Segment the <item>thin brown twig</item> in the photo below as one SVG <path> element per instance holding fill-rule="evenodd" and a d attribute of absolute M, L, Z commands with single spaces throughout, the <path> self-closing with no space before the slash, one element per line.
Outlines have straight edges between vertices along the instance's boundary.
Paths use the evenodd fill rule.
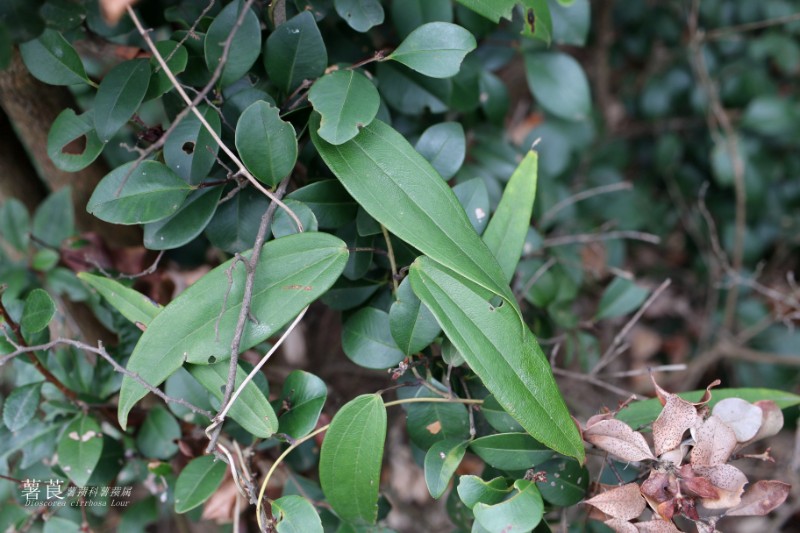
<path fill-rule="evenodd" d="M 646 311 L 655 301 L 671 284 L 671 279 L 666 279 L 647 299 L 630 319 L 617 334 L 590 373 L 591 376 L 595 376 L 604 368 L 614 360 L 621 352 L 617 350 L 623 342 L 632 328 L 641 318 Z"/>
<path fill-rule="evenodd" d="M 635 395 L 636 399 L 642 399 L 641 397 L 632 392 L 608 383 L 589 374 L 571 371 L 555 367 L 553 367 L 553 374 L 570 379 L 589 383 L 595 386 L 602 388 L 620 396 L 628 398 Z"/>
<path fill-rule="evenodd" d="M 626 190 L 632 190 L 633 184 L 629 182 L 620 182 L 600 186 L 585 190 L 575 194 L 557 203 L 544 214 L 539 221 L 543 224 L 551 219 L 561 210 L 569 206 L 579 202 L 599 195 Z"/>
<path fill-rule="evenodd" d="M 800 11 L 789 15 L 753 22 L 737 25 L 719 28 L 707 31 L 704 36 L 705 41 L 715 40 L 741 33 L 767 28 L 773 26 L 786 24 L 800 19 Z"/>
<path fill-rule="evenodd" d="M 381 229 L 387 248 L 387 253 L 390 264 L 393 288 L 393 292 L 397 298 L 398 294 L 398 271 L 392 244 L 389 233 L 385 227 L 381 224 Z"/>
<path fill-rule="evenodd" d="M 662 241 L 659 236 L 653 234 L 631 230 L 619 230 L 600 233 L 577 234 L 546 238 L 542 242 L 542 248 L 553 247 L 574 244 L 584 244 L 609 240 L 623 239 L 634 240 L 645 242 L 652 244 L 658 244 Z"/>

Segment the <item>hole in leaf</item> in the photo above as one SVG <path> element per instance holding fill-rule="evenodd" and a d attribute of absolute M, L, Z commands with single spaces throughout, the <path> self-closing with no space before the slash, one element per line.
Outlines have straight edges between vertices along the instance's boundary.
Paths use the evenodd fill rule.
<path fill-rule="evenodd" d="M 195 143 L 190 141 L 186 141 L 182 146 L 182 149 L 185 153 L 190 155 L 194 153 Z"/>
<path fill-rule="evenodd" d="M 85 135 L 83 135 L 66 144 L 61 150 L 62 154 L 73 155 L 79 155 L 83 154 L 86 149 L 87 139 Z"/>
<path fill-rule="evenodd" d="M 214 364 L 216 361 L 216 357 L 214 356 L 209 356 L 208 360 L 208 364 Z"/>
<path fill-rule="evenodd" d="M 490 308 L 491 311 L 494 311 L 502 307 L 504 303 L 504 300 L 499 296 L 494 296 L 489 300 Z"/>

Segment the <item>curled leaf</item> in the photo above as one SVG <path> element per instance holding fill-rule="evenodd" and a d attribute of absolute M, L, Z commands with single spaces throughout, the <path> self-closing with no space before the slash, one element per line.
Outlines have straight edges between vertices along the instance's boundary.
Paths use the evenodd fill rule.
<path fill-rule="evenodd" d="M 656 455 L 660 457 L 663 453 L 673 450 L 679 446 L 687 429 L 697 427 L 702 421 L 694 405 L 676 395 L 664 392 L 664 408 L 659 416 L 653 423 L 653 428 L 654 447 Z M 663 395 L 659 394 L 660 400 Z"/>
<path fill-rule="evenodd" d="M 582 434 L 585 440 L 624 461 L 639 461 L 647 459 L 655 459 L 643 435 L 635 431 L 625 423 L 615 419 L 599 420 L 586 428 Z"/>
<path fill-rule="evenodd" d="M 678 483 L 675 477 L 662 472 L 652 471 L 648 479 L 643 482 L 641 488 L 641 494 L 655 507 L 659 504 L 671 500 L 679 491 Z"/>
<path fill-rule="evenodd" d="M 762 410 L 758 407 L 740 398 L 727 398 L 719 401 L 713 408 L 712 414 L 732 429 L 738 442 L 745 442 L 753 438 L 758 432 L 762 424 L 763 416 Z"/>
<path fill-rule="evenodd" d="M 597 495 L 590 499 L 585 501 L 586 504 L 594 506 L 607 515 L 624 520 L 631 520 L 638 517 L 644 510 L 646 503 L 640 491 L 639 486 L 635 483 L 628 483 Z"/>
<path fill-rule="evenodd" d="M 719 489 L 719 497 L 712 499 L 702 499 L 702 506 L 708 509 L 723 509 L 735 506 L 740 503 L 744 486 L 748 481 L 745 475 L 737 468 L 731 465 L 725 464 L 705 467 L 703 466 L 694 467 L 695 472 L 701 476 L 706 477 L 713 485 Z"/>
<path fill-rule="evenodd" d="M 742 497 L 741 502 L 726 513 L 727 516 L 764 516 L 782 504 L 788 497 L 791 487 L 790 485 L 776 480 L 761 480 L 752 485 Z"/>
<path fill-rule="evenodd" d="M 756 435 L 746 442 L 742 443 L 741 447 L 744 447 L 754 442 L 777 434 L 783 426 L 784 420 L 781 408 L 773 400 L 762 400 L 754 403 L 762 412 L 762 423 Z"/>

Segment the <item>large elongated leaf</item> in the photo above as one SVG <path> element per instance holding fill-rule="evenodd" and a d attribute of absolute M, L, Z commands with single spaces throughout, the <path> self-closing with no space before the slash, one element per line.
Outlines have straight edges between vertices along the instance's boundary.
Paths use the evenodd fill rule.
<path fill-rule="evenodd" d="M 321 450 L 319 469 L 321 487 L 327 499 L 339 517 L 346 521 L 374 524 L 377 518 L 381 465 L 387 425 L 386 410 L 380 396 L 376 394 L 359 396 L 344 406 L 334 417 L 324 439 Z"/>
<path fill-rule="evenodd" d="M 137 344 L 128 362 L 128 369 L 139 374 L 148 383 L 157 386 L 185 362 L 209 364 L 229 357 L 230 346 L 240 310 L 245 280 L 245 267 L 239 262 L 233 269 L 231 260 L 214 269 L 171 302 L 151 323 Z M 241 343 L 241 350 L 248 349 L 269 337 L 291 320 L 307 305 L 327 291 L 341 273 L 347 261 L 348 252 L 344 243 L 334 236 L 318 233 L 302 233 L 271 241 L 265 245 L 255 274 L 251 313 L 257 322 L 248 321 Z M 118 415 L 121 425 L 125 428 L 128 413 L 134 404 L 146 394 L 146 389 L 126 376 L 121 387 Z"/>
<path fill-rule="evenodd" d="M 356 136 L 360 128 L 370 123 L 375 117 L 380 106 L 380 98 L 376 87 L 360 72 L 352 70 L 338 70 L 324 76 L 313 85 L 307 97 L 321 117 L 319 135 L 328 142 L 335 145 L 341 144 Z"/>
<path fill-rule="evenodd" d="M 101 82 L 94 103 L 94 115 L 96 131 L 101 141 L 106 142 L 132 117 L 143 100 L 150 82 L 151 70 L 148 60 L 144 59 L 137 59 L 121 63 L 112 69 Z"/>
<path fill-rule="evenodd" d="M 554 450 L 583 461 L 584 451 L 580 435 L 571 418 L 557 387 L 547 360 L 531 332 L 526 327 L 521 339 L 518 333 L 518 319 L 514 310 L 506 305 L 491 307 L 476 289 L 459 275 L 440 266 L 426 257 L 419 257 L 410 268 L 411 285 L 414 291 L 433 313 L 447 336 L 504 409 L 520 423 L 530 435 Z"/>
<path fill-rule="evenodd" d="M 267 438 L 274 434 L 278 426 L 277 416 L 268 400 L 254 381 L 250 381 L 246 386 L 229 412 L 229 416 L 256 437 Z M 205 387 L 217 400 L 222 400 L 228 376 L 229 366 L 228 362 L 223 361 L 212 365 L 203 365 L 187 364 L 186 367 L 193 377 Z M 247 375 L 246 371 L 238 366 L 235 383 L 236 389 L 243 382 Z"/>
<path fill-rule="evenodd" d="M 87 272 L 80 272 L 78 277 L 100 293 L 107 302 L 116 309 L 126 318 L 132 322 L 147 325 L 161 311 L 161 306 L 148 298 L 143 294 L 112 279 L 91 274 Z"/>
<path fill-rule="evenodd" d="M 451 269 L 494 294 L 502 297 L 512 309 L 518 309 L 514 298 L 506 282 L 505 275 L 492 254 L 474 230 L 465 212 L 452 190 L 425 159 L 396 130 L 377 119 L 367 126 L 354 138 L 339 146 L 331 145 L 317 135 L 319 116 L 315 114 L 311 121 L 311 136 L 316 147 L 325 162 L 357 202 L 374 218 L 383 224 L 387 229 L 437 262 Z"/>
<path fill-rule="evenodd" d="M 258 18 L 252 9 L 248 9 L 243 21 L 230 43 L 229 50 L 219 83 L 224 87 L 239 79 L 246 74 L 258 57 L 260 50 L 261 27 Z M 240 15 L 244 4 L 243 0 L 237 0 L 227 5 L 214 20 L 209 27 L 204 43 L 204 54 L 209 71 L 214 72 L 222 58 L 225 43 L 232 31 Z"/>
<path fill-rule="evenodd" d="M 88 78 L 80 58 L 76 51 L 60 33 L 51 29 L 46 29 L 37 39 L 20 44 L 20 52 L 25 65 L 34 77 L 46 83 L 53 85 L 70 85 L 88 82 Z"/>
<path fill-rule="evenodd" d="M 466 55 L 476 48 L 476 41 L 473 35 L 467 30 L 458 25 L 446 22 L 432 22 L 423 25 L 413 31 L 387 58 L 402 63 L 410 68 L 427 76 L 437 78 L 448 78 L 454 76 L 459 72 L 461 63 Z"/>
<path fill-rule="evenodd" d="M 511 280 L 522 253 L 525 240 L 530 223 L 537 185 L 538 175 L 538 154 L 533 151 L 529 151 L 512 175 L 504 190 L 501 200 L 483 235 L 483 240 L 497 259 L 506 277 L 507 282 Z"/>

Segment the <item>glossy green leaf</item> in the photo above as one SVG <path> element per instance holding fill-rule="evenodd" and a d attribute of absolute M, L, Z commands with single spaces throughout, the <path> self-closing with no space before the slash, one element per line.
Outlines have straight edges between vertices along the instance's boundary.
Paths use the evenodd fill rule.
<path fill-rule="evenodd" d="M 57 31 L 47 28 L 39 37 L 34 40 L 22 43 L 19 47 L 21 55 L 26 67 L 34 77 L 45 83 L 53 85 L 70 85 L 84 83 L 89 81 L 79 55 L 67 40 Z"/>
<path fill-rule="evenodd" d="M 293 370 L 284 382 L 280 398 L 281 402 L 281 413 L 279 419 L 279 426 L 280 432 L 288 435 L 293 438 L 298 439 L 308 434 L 315 428 L 327 397 L 327 386 L 321 379 L 310 373 L 300 370 Z"/>
<path fill-rule="evenodd" d="M 103 438 L 100 426 L 94 418 L 83 413 L 67 425 L 61 436 L 57 447 L 58 463 L 61 468 L 77 486 L 84 487 L 91 476 L 102 454 L 103 446 Z"/>
<path fill-rule="evenodd" d="M 31 291 L 25 300 L 22 315 L 19 323 L 25 333 L 36 333 L 46 328 L 55 314 L 56 310 L 55 303 L 49 294 L 44 290 L 37 288 Z"/>
<path fill-rule="evenodd" d="M 252 67 L 259 55 L 261 43 L 261 30 L 258 18 L 251 8 L 249 9 L 231 41 L 219 83 L 221 87 L 225 87 L 243 77 Z M 233 30 L 244 6 L 244 0 L 235 0 L 226 6 L 214 19 L 207 31 L 204 43 L 204 55 L 209 71 L 214 72 L 222 59 L 225 44 Z"/>
<path fill-rule="evenodd" d="M 162 405 L 149 409 L 148 414 L 138 432 L 136 439 L 136 444 L 143 457 L 167 460 L 178 451 L 177 441 L 181 436 L 180 426 L 174 417 Z"/>
<path fill-rule="evenodd" d="M 544 472 L 546 480 L 535 482 L 542 496 L 547 502 L 560 507 L 567 507 L 576 504 L 584 499 L 589 485 L 590 475 L 588 470 L 572 458 L 556 458 L 536 466 L 537 472 Z"/>
<path fill-rule="evenodd" d="M 449 109 L 447 102 L 450 98 L 451 89 L 448 85 L 450 80 L 440 80 L 427 78 L 399 64 L 385 63 L 379 63 L 377 67 L 378 78 L 380 82 L 379 89 L 381 94 L 389 106 L 403 114 L 414 115 L 421 115 L 426 109 L 433 113 L 443 113 Z"/>
<path fill-rule="evenodd" d="M 512 175 L 505 188 L 500 202 L 483 235 L 483 240 L 497 259 L 505 275 L 507 281 L 511 281 L 522 253 L 532 214 L 538 179 L 538 152 L 529 151 Z"/>
<path fill-rule="evenodd" d="M 453 7 L 450 0 L 406 0 L 402 2 L 392 2 L 391 5 L 392 22 L 401 38 L 405 38 L 415 29 L 425 23 L 438 21 L 445 22 L 453 22 Z"/>
<path fill-rule="evenodd" d="M 192 189 L 188 184 L 165 165 L 154 160 L 145 160 L 136 165 L 134 161 L 117 167 L 104 177 L 95 189 L 87 205 L 87 211 L 105 221 L 120 224 L 136 224 L 152 222 L 168 217 L 178 210 Z"/>
<path fill-rule="evenodd" d="M 281 119 L 277 108 L 263 101 L 258 101 L 247 108 L 242 114 L 236 126 L 235 144 L 243 163 L 257 179 L 271 186 L 275 186 L 293 170 L 297 158 L 298 150 L 294 127 Z"/>
<path fill-rule="evenodd" d="M 466 150 L 466 141 L 463 128 L 459 122 L 441 122 L 426 129 L 416 143 L 415 149 L 430 162 L 433 167 L 445 180 L 449 180 L 457 173 L 464 161 Z"/>
<path fill-rule="evenodd" d="M 589 0 L 577 0 L 566 6 L 564 2 L 549 0 L 549 4 L 552 21 L 553 31 L 553 40 L 557 43 L 578 46 L 585 46 L 588 36 L 591 22 L 591 6 Z"/>
<path fill-rule="evenodd" d="M 189 462 L 180 473 L 175 484 L 175 512 L 180 513 L 188 512 L 202 504 L 217 491 L 224 477 L 227 467 L 225 463 L 215 459 L 214 455 L 206 455 L 196 458 Z"/>
<path fill-rule="evenodd" d="M 214 216 L 206 228 L 206 236 L 213 245 L 231 254 L 241 252 L 251 247 L 255 240 L 262 215 L 269 205 L 269 201 L 266 196 L 250 187 L 240 191 L 231 199 L 218 205 Z"/>
<path fill-rule="evenodd" d="M 366 32 L 374 26 L 382 24 L 384 20 L 384 10 L 379 0 L 334 0 L 334 4 L 337 14 L 345 20 L 350 27 L 359 32 Z"/>
<path fill-rule="evenodd" d="M 535 483 L 527 480 L 515 480 L 514 485 L 515 492 L 507 499 L 500 503 L 490 505 L 483 503 L 478 503 L 472 508 L 476 521 L 487 530 L 492 533 L 528 533 L 539 524 L 544 512 L 544 507 L 541 495 Z"/>
<path fill-rule="evenodd" d="M 166 218 L 145 225 L 143 242 L 146 247 L 152 250 L 163 250 L 177 248 L 190 242 L 201 234 L 215 213 L 222 191 L 222 187 L 214 187 L 193 191 L 181 206 L 178 211 Z"/>
<path fill-rule="evenodd" d="M 431 22 L 423 25 L 412 31 L 394 51 L 386 58 L 399 62 L 416 71 L 433 78 L 450 78 L 459 72 L 463 58 L 477 46 L 474 36 L 467 30 L 457 25 L 446 22 Z"/>
<path fill-rule="evenodd" d="M 151 73 L 149 61 L 145 59 L 134 59 L 119 64 L 110 70 L 101 82 L 94 101 L 93 108 L 95 128 L 101 141 L 108 142 L 112 136 L 128 122 L 137 110 L 142 102 L 149 86 Z"/>
<path fill-rule="evenodd" d="M 180 368 L 167 379 L 164 386 L 164 390 L 166 394 L 172 397 L 179 397 L 196 406 L 209 412 L 214 410 L 211 404 L 211 397 L 206 389 L 184 368 Z M 208 417 L 195 413 L 188 408 L 179 404 L 170 401 L 167 405 L 169 409 L 179 420 L 206 426 L 210 423 Z"/>
<path fill-rule="evenodd" d="M 163 153 L 165 163 L 179 176 L 192 185 L 197 185 L 207 178 L 216 161 L 219 150 L 219 146 L 193 112 L 182 120 L 165 142 Z M 217 135 L 221 135 L 221 122 L 220 117 L 216 110 L 209 106 L 199 105 L 198 109 Z"/>
<path fill-rule="evenodd" d="M 413 443 L 421 449 L 426 450 L 437 442 L 447 439 L 464 441 L 470 438 L 469 417 L 466 405 L 459 403 L 427 402 L 414 402 L 402 405 L 407 417 L 406 424 L 409 435 Z M 442 398 L 437 394 L 424 385 L 410 386 L 399 388 L 397 393 L 399 399 L 424 398 Z M 428 384 L 446 393 L 447 389 L 436 380 L 430 379 Z"/>
<path fill-rule="evenodd" d="M 264 55 L 265 67 L 270 78 L 283 92 L 288 94 L 295 89 L 306 79 L 312 80 L 322 75 L 327 67 L 328 60 L 327 51 L 313 15 L 310 11 L 304 11 L 280 25 L 270 35 L 265 42 Z"/>
<path fill-rule="evenodd" d="M 337 179 L 328 179 L 311 183 L 290 193 L 286 198 L 300 201 L 312 210 L 321 228 L 337 229 L 349 223 L 356 217 L 358 210 L 358 205 L 342 186 Z"/>
<path fill-rule="evenodd" d="M 459 479 L 457 490 L 459 497 L 466 506 L 471 510 L 477 503 L 492 504 L 501 502 L 509 493 L 511 489 L 503 478 L 498 477 L 486 482 L 478 476 L 470 475 L 462 475 Z"/>
<path fill-rule="evenodd" d="M 345 353 L 353 362 L 365 368 L 382 369 L 393 367 L 405 358 L 406 354 L 395 344 L 390 331 L 389 316 L 386 312 L 372 307 L 365 307 L 357 312 L 347 319 L 342 328 L 342 347 Z"/>
<path fill-rule="evenodd" d="M 548 0 L 523 0 L 523 10 L 524 18 L 522 34 L 526 36 L 541 40 L 549 45 L 552 39 L 553 31 L 553 26 Z"/>
<path fill-rule="evenodd" d="M 319 120 L 318 116 L 312 118 L 311 134 L 313 142 L 325 162 L 349 192 L 369 214 L 394 234 L 439 263 L 456 271 L 480 286 L 503 298 L 512 309 L 517 309 L 514 297 L 505 280 L 505 276 L 491 253 L 475 232 L 464 211 L 451 189 L 422 156 L 414 150 L 403 136 L 391 127 L 376 119 L 353 139 L 339 146 L 330 145 L 314 133 Z M 380 162 L 373 156 L 378 153 L 382 155 Z"/>
<path fill-rule="evenodd" d="M 489 218 L 490 202 L 485 180 L 482 178 L 473 178 L 458 184 L 453 187 L 453 191 L 464 209 L 476 233 L 481 234 L 486 227 Z"/>
<path fill-rule="evenodd" d="M 453 475 L 460 464 L 465 454 L 468 442 L 447 439 L 433 444 L 426 454 L 424 461 L 424 471 L 426 484 L 432 497 L 436 499 L 440 498 L 446 490 Z"/>
<path fill-rule="evenodd" d="M 414 261 L 410 269 L 412 288 L 433 313 L 447 336 L 504 409 L 520 423 L 533 437 L 558 452 L 583 460 L 584 450 L 580 435 L 559 392 L 547 360 L 532 333 L 526 327 L 521 339 L 518 332 L 518 318 L 515 310 L 506 304 L 494 307 L 470 284 L 460 276 L 443 268 L 425 256 Z"/>
<path fill-rule="evenodd" d="M 500 21 L 500 18 L 505 18 L 511 20 L 513 9 L 518 0 L 456 0 L 461 4 L 488 19 L 496 23 Z"/>
<path fill-rule="evenodd" d="M 765 388 L 728 388 L 726 389 L 714 389 L 707 407 L 712 408 L 719 401 L 726 398 L 740 398 L 751 403 L 762 400 L 773 400 L 782 410 L 800 404 L 800 396 L 789 392 Z M 616 418 L 625 422 L 633 428 L 637 430 L 652 423 L 662 411 L 663 407 L 657 398 L 633 402 L 616 414 Z M 694 402 L 698 401 L 704 394 L 706 390 L 698 390 L 677 394 L 682 398 Z"/>
<path fill-rule="evenodd" d="M 497 76 L 490 72 L 482 71 L 479 77 L 479 87 L 481 108 L 491 122 L 495 125 L 502 127 L 510 105 L 508 90 L 502 80 Z"/>
<path fill-rule="evenodd" d="M 324 530 L 318 512 L 310 502 L 305 498 L 295 495 L 287 495 L 271 502 L 272 515 L 276 522 L 275 527 L 278 533 L 322 533 Z"/>
<path fill-rule="evenodd" d="M 304 231 L 316 232 L 318 229 L 318 223 L 314 212 L 307 206 L 301 202 L 290 198 L 284 199 L 284 204 L 288 206 L 300 220 Z M 293 218 L 284 209 L 280 208 L 275 213 L 270 229 L 274 237 L 278 238 L 299 232 L 298 226 Z"/>
<path fill-rule="evenodd" d="M 470 450 L 490 465 L 496 468 L 509 471 L 526 470 L 553 458 L 556 454 L 526 433 L 501 433 L 486 436 L 473 440 L 470 444 Z"/>
<path fill-rule="evenodd" d="M 60 256 L 58 251 L 50 249 L 41 249 L 35 253 L 31 260 L 31 267 L 35 270 L 42 272 L 47 272 L 54 268 L 60 260 Z"/>
<path fill-rule="evenodd" d="M 131 322 L 146 325 L 160 312 L 161 306 L 141 293 L 122 284 L 112 279 L 84 272 L 80 272 L 77 277 L 93 288 L 113 307 Z"/>
<path fill-rule="evenodd" d="M 32 233 L 36 238 L 53 247 L 60 248 L 63 241 L 73 236 L 76 232 L 74 218 L 71 186 L 66 186 L 51 194 L 36 208 L 32 223 Z"/>
<path fill-rule="evenodd" d="M 42 382 L 36 382 L 13 389 L 9 395 L 7 396 L 3 405 L 3 422 L 10 431 L 15 432 L 25 427 L 35 415 L 39 405 Z"/>
<path fill-rule="evenodd" d="M 244 288 L 245 268 L 239 261 L 229 274 L 233 259 L 211 271 L 176 298 L 152 321 L 136 346 L 126 366 L 154 386 L 160 384 L 185 361 L 198 364 L 209 364 L 229 358 L 232 336 L 237 322 Z M 330 235 L 317 233 L 302 233 L 271 241 L 265 245 L 255 274 L 251 313 L 255 320 L 247 322 L 240 349 L 247 349 L 265 340 L 291 320 L 306 306 L 328 290 L 344 268 L 348 253 L 342 241 Z M 119 418 L 125 428 L 128 413 L 135 403 L 146 394 L 146 390 L 127 376 L 123 381 L 119 403 Z"/>
<path fill-rule="evenodd" d="M 645 300 L 650 291 L 643 287 L 636 285 L 633 281 L 620 277 L 616 277 L 608 286 L 605 290 L 598 305 L 598 310 L 595 316 L 595 320 L 618 317 L 628 314 L 638 308 Z"/>
<path fill-rule="evenodd" d="M 268 438 L 276 432 L 278 427 L 278 419 L 264 392 L 260 390 L 255 381 L 250 381 L 231 408 L 228 415 L 254 436 L 262 438 Z M 185 364 L 186 368 L 195 379 L 214 397 L 221 401 L 223 397 L 228 377 L 229 361 L 223 361 L 215 364 Z M 242 383 L 248 374 L 240 365 L 237 369 L 234 391 Z"/>
<path fill-rule="evenodd" d="M 0 235 L 4 240 L 18 251 L 23 252 L 27 251 L 30 240 L 31 223 L 29 212 L 23 203 L 19 200 L 15 198 L 8 198 L 0 207 Z"/>
<path fill-rule="evenodd" d="M 389 317 L 390 332 L 397 345 L 407 356 L 419 352 L 426 347 L 440 334 L 441 330 L 435 318 L 428 308 L 424 305 L 414 293 L 409 280 L 404 278 L 397 291 L 396 300 L 390 308 Z"/>
<path fill-rule="evenodd" d="M 166 40 L 155 43 L 156 48 L 165 60 L 171 72 L 176 76 L 181 73 L 186 69 L 188 62 L 188 53 L 187 49 L 176 41 Z M 173 89 L 173 85 L 169 78 L 160 65 L 155 57 L 151 57 L 150 64 L 153 72 L 150 81 L 145 97 L 145 101 L 160 97 L 165 93 Z"/>
<path fill-rule="evenodd" d="M 376 86 L 357 70 L 338 70 L 325 75 L 314 83 L 308 94 L 308 99 L 321 117 L 318 133 L 321 138 L 334 145 L 340 145 L 356 136 L 360 128 L 366 126 L 376 117 L 380 104 L 380 98 Z"/>
<path fill-rule="evenodd" d="M 67 108 L 61 112 L 53 123 L 48 134 L 47 147 L 48 156 L 59 169 L 68 172 L 76 172 L 90 165 L 99 155 L 105 147 L 95 132 L 92 116 L 89 112 L 78 116 L 72 109 Z"/>
<path fill-rule="evenodd" d="M 383 450 L 386 436 L 387 420 L 386 410 L 379 394 L 359 395 L 340 409 L 334 417 L 325 435 L 321 450 L 319 469 L 321 487 L 328 501 L 338 516 L 345 521 L 374 524 L 377 518 L 378 498 Z"/>
<path fill-rule="evenodd" d="M 588 81 L 580 64 L 572 57 L 562 52 L 532 52 L 525 55 L 526 74 L 529 86 L 538 103 L 547 111 L 563 119 L 574 121 L 586 120 L 591 111 L 591 97 Z"/>

